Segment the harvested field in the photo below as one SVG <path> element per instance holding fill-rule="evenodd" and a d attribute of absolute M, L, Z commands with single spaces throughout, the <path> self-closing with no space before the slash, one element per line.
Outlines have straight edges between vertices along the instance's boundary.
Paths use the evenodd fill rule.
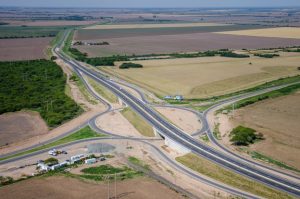
<path fill-rule="evenodd" d="M 278 28 L 274 28 L 262 29 L 244 30 L 238 31 L 218 32 L 222 34 L 240 35 L 249 36 L 268 37 L 287 38 L 289 38 L 300 39 L 300 28 L 286 27 L 282 27 Z"/>
<path fill-rule="evenodd" d="M 151 54 L 184 52 L 199 51 L 214 50 L 227 48 L 232 49 L 241 49 L 245 48 L 247 49 L 268 48 L 300 45 L 300 39 L 274 38 L 230 35 L 225 34 L 207 33 L 180 34 L 164 35 L 152 35 L 150 36 L 146 34 L 133 37 L 132 36 L 126 37 L 116 38 L 112 35 L 110 38 L 106 38 L 98 41 L 107 41 L 111 45 L 101 46 L 79 46 L 77 47 L 80 51 L 88 53 L 89 57 L 115 55 L 128 55 L 137 54 L 135 55 Z"/>
<path fill-rule="evenodd" d="M 9 113 L 0 115 L 0 147 L 5 145 L 7 144 L 11 144 L 19 141 L 24 140 L 31 138 L 35 136 L 42 135 L 48 133 L 48 128 L 46 124 L 39 114 L 35 112 L 16 112 L 14 113 Z"/>
<path fill-rule="evenodd" d="M 55 177 L 41 178 L 37 178 L 21 182 L 0 188 L 0 193 L 3 199 L 29 198 L 34 199 L 44 198 L 45 199 L 60 199 L 71 198 L 76 199 L 89 198 L 93 199 L 106 198 L 108 194 L 107 189 L 107 184 L 101 183 L 84 182 L 77 179 L 72 178 L 68 178 L 61 176 L 53 176 Z M 173 199 L 185 198 L 166 186 L 158 182 L 148 178 L 144 177 L 134 179 L 126 180 L 117 182 L 117 198 L 132 199 L 138 199 L 143 198 L 147 199 L 164 198 L 175 198 Z M 114 197 L 114 189 L 112 186 L 110 190 L 110 195 Z"/>
<path fill-rule="evenodd" d="M 239 110 L 235 113 L 235 117 L 232 122 L 233 126 L 241 124 L 254 129 L 264 134 L 265 140 L 258 142 L 250 147 L 253 150 L 281 161 L 300 170 L 300 159 L 299 155 L 300 147 L 300 136 L 299 132 L 300 126 L 299 122 L 300 114 L 300 92 L 294 94 L 273 99 L 266 100 L 246 107 Z"/>
<path fill-rule="evenodd" d="M 201 26 L 179 27 L 165 27 L 143 28 L 137 28 L 115 29 L 81 29 L 76 32 L 75 36 L 75 40 L 89 40 L 106 39 L 113 38 L 134 37 L 143 36 L 168 35 L 187 34 L 196 33 L 219 32 L 227 31 L 244 30 L 261 28 L 261 26 L 249 25 L 228 25 L 226 26 Z M 160 24 L 156 26 L 162 26 Z"/>
<path fill-rule="evenodd" d="M 262 83 L 268 81 L 276 79 L 286 76 L 300 74 L 300 71 L 296 69 L 299 65 L 299 55 L 289 56 L 285 54 L 277 58 L 269 59 L 254 57 L 240 59 L 236 58 L 212 57 L 193 58 L 138 61 L 135 63 L 143 64 L 144 68 L 126 70 L 115 67 L 101 67 L 101 69 L 107 72 L 139 85 L 155 93 L 159 96 L 181 94 L 188 98 L 197 98 L 208 97 L 216 95 L 220 95 L 251 87 Z"/>
<path fill-rule="evenodd" d="M 0 61 L 24 60 L 28 60 L 41 59 L 46 57 L 45 53 L 44 52 L 46 48 L 49 43 L 53 38 L 47 37 L 49 38 L 37 38 L 15 39 L 0 39 Z"/>
<path fill-rule="evenodd" d="M 146 28 L 161 28 L 180 27 L 199 27 L 203 26 L 207 27 L 212 26 L 223 26 L 232 25 L 230 24 L 211 23 L 174 23 L 170 24 L 130 24 L 112 25 L 100 25 L 90 26 L 83 29 L 101 29 L 99 30 L 108 29 L 129 29 Z"/>

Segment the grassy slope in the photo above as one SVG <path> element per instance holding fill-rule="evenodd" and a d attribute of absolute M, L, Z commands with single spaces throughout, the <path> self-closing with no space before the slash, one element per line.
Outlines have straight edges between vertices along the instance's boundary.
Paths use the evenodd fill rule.
<path fill-rule="evenodd" d="M 78 131 L 59 140 L 52 142 L 48 144 L 43 145 L 30 150 L 26 151 L 16 154 L 3 158 L 0 159 L 0 161 L 3 160 L 19 156 L 32 153 L 38 151 L 45 149 L 54 147 L 60 145 L 78 140 L 90 138 L 100 137 L 104 137 L 105 135 L 94 132 L 90 127 L 86 127 L 82 129 L 81 129 Z"/>
<path fill-rule="evenodd" d="M 142 118 L 137 114 L 134 112 L 129 108 L 125 108 L 125 109 L 121 111 L 122 115 L 138 130 L 141 134 L 147 137 L 154 137 L 153 128 Z"/>
<path fill-rule="evenodd" d="M 94 80 L 90 78 L 88 78 L 88 81 L 93 88 L 94 88 L 96 92 L 106 99 L 110 102 L 113 103 L 117 103 L 118 101 L 117 97 L 111 92 L 103 86 L 102 85 L 98 83 Z"/>
<path fill-rule="evenodd" d="M 237 188 L 246 191 L 266 198 L 279 199 L 283 199 L 292 198 L 291 196 L 268 187 L 262 184 L 232 172 L 217 165 L 205 159 L 193 154 L 187 154 L 187 155 L 175 158 L 177 161 L 190 168 L 204 175 L 221 182 Z"/>

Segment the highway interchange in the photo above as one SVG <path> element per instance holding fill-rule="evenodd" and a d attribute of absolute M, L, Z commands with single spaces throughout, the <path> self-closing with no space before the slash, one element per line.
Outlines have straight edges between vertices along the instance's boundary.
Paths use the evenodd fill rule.
<path fill-rule="evenodd" d="M 111 91 L 127 105 L 139 114 L 159 132 L 162 137 L 167 137 L 194 153 L 214 162 L 223 167 L 277 189 L 298 197 L 300 196 L 300 192 L 299 177 L 280 171 L 244 158 L 235 154 L 218 142 L 212 133 L 211 127 L 208 123 L 207 118 L 208 113 L 217 109 L 223 106 L 248 97 L 258 95 L 272 90 L 276 90 L 289 85 L 274 87 L 256 92 L 245 94 L 221 101 L 217 103 L 202 114 L 199 114 L 203 125 L 202 129 L 195 134 L 206 133 L 213 144 L 217 145 L 220 149 L 216 149 L 200 142 L 192 136 L 187 134 L 167 121 L 157 113 L 147 101 L 143 95 L 136 87 L 131 87 L 135 90 L 142 96 L 142 99 L 138 99 L 126 90 L 121 88 L 120 84 L 106 77 L 100 73 L 83 66 L 75 60 L 68 57 L 61 51 L 63 43 L 68 34 L 66 33 L 59 46 L 54 48 L 55 53 L 67 64 L 69 64 L 83 81 L 90 93 L 99 100 L 106 105 L 107 108 L 104 114 L 112 110 L 110 104 L 95 93 L 84 79 L 83 75 L 93 79 L 104 86 Z M 99 139 L 133 139 L 151 145 L 164 160 L 181 171 L 192 177 L 208 184 L 236 195 L 248 198 L 256 198 L 256 196 L 235 189 L 217 182 L 204 178 L 181 165 L 168 157 L 146 139 L 128 138 L 112 134 L 108 132 L 104 132 L 95 125 L 95 120 L 99 115 L 94 117 L 87 123 L 95 130 L 110 135 L 110 137 Z M 45 151 L 40 151 L 35 153 L 2 161 L 0 161 L 0 164 L 25 158 Z M 47 141 L 48 144 L 83 127 L 79 126 L 57 138 Z M 84 140 L 66 144 L 61 147 L 89 140 Z M 98 138 L 88 139 L 91 140 L 97 140 Z M 281 175 L 275 175 L 276 171 Z M 26 150 L 36 147 L 32 146 Z"/>

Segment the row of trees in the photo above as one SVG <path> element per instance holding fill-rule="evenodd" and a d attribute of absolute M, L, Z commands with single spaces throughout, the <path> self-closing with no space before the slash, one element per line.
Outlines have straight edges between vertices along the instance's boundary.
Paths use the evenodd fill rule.
<path fill-rule="evenodd" d="M 28 109 L 38 111 L 50 127 L 53 127 L 61 124 L 65 121 L 71 119 L 82 111 L 80 107 L 70 98 L 65 93 L 65 88 L 66 78 L 60 67 L 54 62 L 47 60 L 36 60 L 32 61 L 4 62 L 0 62 L 0 114 L 18 111 L 24 109 Z"/>

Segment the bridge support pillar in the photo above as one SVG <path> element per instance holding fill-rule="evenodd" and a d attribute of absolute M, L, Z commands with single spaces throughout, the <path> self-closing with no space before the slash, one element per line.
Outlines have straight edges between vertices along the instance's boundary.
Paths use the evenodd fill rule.
<path fill-rule="evenodd" d="M 165 145 L 166 145 L 171 148 L 179 152 L 184 154 L 189 153 L 192 151 L 188 149 L 179 143 L 167 137 L 162 136 L 162 134 L 157 129 L 153 127 L 153 131 L 154 131 L 156 137 L 160 137 L 164 139 L 165 143 Z"/>

